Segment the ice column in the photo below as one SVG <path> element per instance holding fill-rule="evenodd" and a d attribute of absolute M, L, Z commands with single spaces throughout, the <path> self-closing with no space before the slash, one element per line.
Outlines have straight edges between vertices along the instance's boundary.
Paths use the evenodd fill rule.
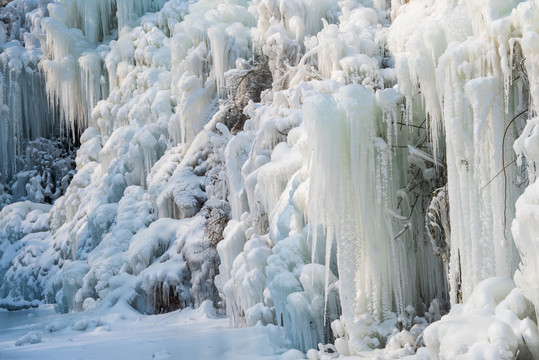
<path fill-rule="evenodd" d="M 350 338 L 349 346 L 351 354 L 377 345 L 373 335 L 371 325 L 389 319 L 394 312 L 403 313 L 406 306 L 413 303 L 415 294 L 406 288 L 414 288 L 413 254 L 408 254 L 406 245 L 398 236 L 399 229 L 394 225 L 393 219 L 396 215 L 388 209 L 396 209 L 396 188 L 390 170 L 390 150 L 384 140 L 378 136 L 378 113 L 373 92 L 360 85 L 343 86 L 335 95 L 314 95 L 305 100 L 305 116 L 311 150 L 309 206 L 309 222 L 324 225 L 328 240 L 327 246 L 331 246 L 331 239 L 336 238 L 340 294 L 343 312 L 342 316 Z M 315 233 L 314 249 L 317 241 Z"/>

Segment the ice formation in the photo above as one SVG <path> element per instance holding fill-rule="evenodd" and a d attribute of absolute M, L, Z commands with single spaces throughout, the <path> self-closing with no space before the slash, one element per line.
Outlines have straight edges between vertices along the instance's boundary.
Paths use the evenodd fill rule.
<path fill-rule="evenodd" d="M 0 57 L 0 84 L 2 104 L 0 116 L 0 141 L 1 145 L 0 158 L 0 182 L 5 184 L 21 169 L 20 158 L 24 153 L 27 140 L 42 137 L 51 137 L 59 132 L 58 124 L 48 118 L 47 109 L 47 96 L 45 91 L 43 75 L 39 72 L 38 65 L 41 55 L 38 38 L 36 34 L 38 19 L 43 16 L 44 10 L 43 6 L 38 7 L 36 2 L 25 2 L 20 1 L 11 3 L 2 9 L 1 43 L 2 51 Z"/>
<path fill-rule="evenodd" d="M 234 326 L 273 325 L 290 345 L 312 359 L 363 354 L 376 348 L 376 355 L 392 357 L 440 358 L 467 357 L 531 358 L 539 356 L 536 312 L 539 307 L 536 214 L 537 119 L 539 55 L 539 10 L 534 0 L 409 0 L 288 0 L 140 0 L 44 1 L 16 0 L 1 8 L 0 99 L 0 279 L 0 307 L 19 308 L 43 302 L 55 303 L 58 311 L 91 311 L 129 304 L 140 312 L 153 313 L 202 304 L 206 299 L 224 310 Z M 73 145 L 80 145 L 72 168 Z M 470 337 L 460 329 L 474 326 Z"/>
<path fill-rule="evenodd" d="M 493 276 L 511 276 L 519 263 L 510 232 L 510 221 L 514 216 L 514 203 L 521 191 L 515 184 L 519 182 L 519 167 L 507 167 L 514 158 L 514 153 L 507 150 L 508 144 L 512 144 L 527 115 L 533 113 L 531 99 L 522 93 L 527 84 L 526 68 L 521 67 L 523 59 L 527 56 L 519 45 L 518 35 L 525 31 L 525 20 L 520 18 L 524 3 L 511 13 L 512 6 L 504 7 L 497 3 L 477 8 L 481 4 L 457 5 L 441 2 L 422 8 L 421 2 L 415 2 L 395 20 L 389 40 L 390 47 L 397 56 L 399 83 L 411 107 L 415 96 L 421 91 L 419 96 L 432 123 L 434 139 L 442 129 L 445 135 L 449 195 L 451 207 L 457 206 L 459 211 L 450 211 L 451 235 L 450 277 L 453 303 L 461 296 L 464 301 L 480 280 Z M 418 29 L 409 26 L 409 22 L 423 12 L 435 20 L 419 23 Z M 405 49 L 400 29 L 406 29 L 410 38 Z M 425 76 L 424 67 L 437 76 Z M 457 290 L 457 277 L 462 279 L 461 289 Z M 443 12 L 449 10 L 449 15 L 442 16 Z M 469 8 L 480 11 L 465 11 Z M 503 168 L 503 177 L 498 175 Z M 462 274 L 455 272 L 460 267 Z"/>

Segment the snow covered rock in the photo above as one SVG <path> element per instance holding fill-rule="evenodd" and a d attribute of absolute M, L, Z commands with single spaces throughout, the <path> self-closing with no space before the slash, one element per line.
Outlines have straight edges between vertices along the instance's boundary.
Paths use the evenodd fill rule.
<path fill-rule="evenodd" d="M 485 280 L 478 285 L 466 303 L 453 306 L 450 312 L 439 321 L 432 324 L 426 328 L 423 335 L 426 346 L 432 358 L 437 359 L 451 359 L 459 357 L 466 357 L 472 359 L 482 359 L 488 357 L 500 359 L 512 359 L 517 356 L 524 359 L 533 359 L 537 354 L 537 334 L 536 315 L 532 304 L 522 295 L 522 291 L 515 287 L 514 280 L 498 277 Z"/>
<path fill-rule="evenodd" d="M 38 332 L 31 332 L 16 340 L 15 345 L 16 346 L 20 346 L 39 343 L 42 341 L 42 334 Z"/>

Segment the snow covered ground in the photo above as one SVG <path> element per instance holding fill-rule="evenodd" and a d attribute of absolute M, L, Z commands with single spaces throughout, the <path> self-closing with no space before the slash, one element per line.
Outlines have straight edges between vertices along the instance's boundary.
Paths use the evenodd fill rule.
<path fill-rule="evenodd" d="M 270 343 L 266 328 L 261 326 L 238 329 L 230 328 L 228 319 L 217 316 L 210 303 L 206 302 L 196 310 L 190 308 L 165 314 L 146 316 L 127 311 L 100 316 L 94 313 L 76 313 L 60 315 L 56 314 L 52 306 L 46 305 L 38 308 L 13 312 L 0 311 L 0 359 L 35 359 L 46 360 L 105 359 L 183 359 L 187 360 L 202 359 L 243 359 L 248 360 L 279 359 Z M 32 333 L 37 334 L 33 339 L 41 339 L 38 343 L 23 342 L 24 336 Z M 20 338 L 22 345 L 15 345 Z"/>

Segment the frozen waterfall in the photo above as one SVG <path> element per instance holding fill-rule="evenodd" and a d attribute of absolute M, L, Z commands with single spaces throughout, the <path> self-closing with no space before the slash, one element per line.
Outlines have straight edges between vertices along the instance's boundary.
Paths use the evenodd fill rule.
<path fill-rule="evenodd" d="M 58 312 L 105 311 L 126 305 L 150 315 L 211 301 L 236 326 L 264 325 L 288 347 L 301 350 L 311 360 L 357 355 L 423 359 L 463 357 L 532 358 L 539 356 L 537 313 L 539 307 L 537 225 L 537 118 L 539 59 L 539 8 L 534 0 L 90 0 L 15 0 L 0 8 L 0 305 L 12 309 L 54 303 Z"/>

